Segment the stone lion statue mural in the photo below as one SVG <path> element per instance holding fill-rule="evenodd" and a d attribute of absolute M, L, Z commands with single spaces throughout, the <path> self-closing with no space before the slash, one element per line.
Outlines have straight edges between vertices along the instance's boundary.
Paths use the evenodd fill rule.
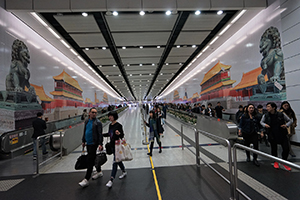
<path fill-rule="evenodd" d="M 30 62 L 30 58 L 29 51 L 27 47 L 24 42 L 17 39 L 13 42 L 12 49 L 12 56 L 9 74 L 6 77 L 6 91 L 20 92 L 24 92 L 25 88 L 25 85 L 28 89 L 28 93 L 35 94 L 34 86 L 33 88 L 29 83 L 30 73 L 28 69 L 28 65 Z"/>
<path fill-rule="evenodd" d="M 281 45 L 280 34 L 277 28 L 275 27 L 270 27 L 265 31 L 261 37 L 260 42 L 259 49 L 260 47 L 260 53 L 261 53 L 263 57 L 261 61 L 261 66 L 262 70 L 260 75 L 257 78 L 259 87 L 262 93 L 266 93 L 266 83 L 264 78 L 266 74 L 267 75 L 269 82 L 273 83 L 277 82 L 281 82 L 285 80 L 284 70 L 283 53 L 281 49 Z"/>

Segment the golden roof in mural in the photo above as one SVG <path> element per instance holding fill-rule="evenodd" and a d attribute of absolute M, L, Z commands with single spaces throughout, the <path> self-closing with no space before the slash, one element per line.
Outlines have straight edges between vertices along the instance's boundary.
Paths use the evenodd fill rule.
<path fill-rule="evenodd" d="M 70 85 L 71 85 L 77 89 L 81 91 L 83 91 L 80 86 L 78 82 L 67 73 L 63 70 L 63 72 L 62 73 L 58 75 L 53 77 L 54 80 L 62 80 Z"/>
<path fill-rule="evenodd" d="M 213 90 L 217 89 L 218 88 L 223 86 L 230 85 L 236 82 L 235 80 L 227 80 L 229 81 L 224 81 L 217 84 L 203 91 L 201 91 L 200 95 L 201 93 L 201 95 Z"/>
<path fill-rule="evenodd" d="M 220 61 L 206 73 L 200 85 L 204 84 L 207 81 L 217 74 L 223 69 L 227 70 L 231 68 L 231 66 L 229 65 L 225 65 L 221 63 L 220 62 Z"/>
<path fill-rule="evenodd" d="M 93 102 L 89 99 L 91 98 L 86 98 L 85 103 L 89 103 L 93 104 Z"/>
<path fill-rule="evenodd" d="M 47 95 L 45 93 L 43 86 L 39 86 L 34 84 L 29 84 L 34 87 L 36 94 L 39 98 L 41 101 L 45 101 L 49 102 L 50 101 L 55 101 Z M 25 91 L 28 91 L 27 87 L 26 89 L 25 87 Z"/>
<path fill-rule="evenodd" d="M 238 90 L 249 87 L 253 86 L 258 84 L 257 78 L 260 73 L 261 75 L 261 72 L 262 70 L 261 67 L 257 68 L 248 72 L 244 73 L 243 74 L 241 81 L 241 82 L 236 85 L 232 90 Z M 266 74 L 265 77 L 265 81 L 269 80 L 268 79 Z"/>
<path fill-rule="evenodd" d="M 81 101 L 85 100 L 81 97 L 76 96 L 72 94 L 62 91 L 54 91 L 49 93 L 52 94 L 54 96 L 63 96 L 68 98 L 75 99 Z"/>
<path fill-rule="evenodd" d="M 197 92 L 193 94 L 192 98 L 199 98 L 199 94 Z"/>

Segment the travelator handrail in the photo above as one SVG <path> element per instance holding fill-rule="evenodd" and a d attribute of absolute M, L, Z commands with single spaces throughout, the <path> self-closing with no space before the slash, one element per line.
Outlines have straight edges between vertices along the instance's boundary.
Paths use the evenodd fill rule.
<path fill-rule="evenodd" d="M 239 144 L 237 144 L 237 143 L 233 145 L 233 149 L 234 165 L 234 195 L 236 200 L 239 200 L 239 196 L 238 193 L 239 193 L 244 197 L 247 199 L 252 199 L 249 197 L 238 188 L 238 177 L 237 160 L 237 148 L 241 149 L 246 150 L 253 153 L 270 159 L 274 161 L 276 161 L 297 169 L 300 170 L 300 165 L 295 164 L 291 162 L 284 160 L 280 158 L 276 157 L 273 156 L 258 150 Z"/>
<path fill-rule="evenodd" d="M 197 167 L 200 167 L 200 160 L 203 162 L 212 170 L 226 182 L 230 185 L 230 199 L 234 199 L 234 184 L 232 170 L 232 160 L 231 145 L 229 141 L 229 140 L 226 139 L 212 134 L 195 128 L 195 127 L 181 123 L 181 134 L 182 150 L 184 150 L 184 146 L 185 146 L 183 142 L 184 137 L 182 136 L 185 136 L 183 132 L 183 127 L 186 127 L 194 130 L 195 136 L 195 141 L 196 147 L 195 145 L 196 151 L 196 159 Z M 220 140 L 225 142 L 227 144 L 228 152 L 229 174 L 229 180 L 224 176 L 217 170 L 202 158 L 201 158 L 200 154 L 200 150 L 199 146 L 200 144 L 199 137 L 199 133 L 205 136 L 209 137 L 214 140 L 218 142 L 220 141 Z M 192 151 L 186 146 L 194 155 L 195 153 Z"/>
<path fill-rule="evenodd" d="M 60 151 L 54 155 L 40 163 L 39 162 L 39 139 L 45 137 L 51 136 L 58 133 L 55 132 L 48 134 L 37 137 L 36 142 L 36 154 L 37 152 L 36 159 L 36 173 L 35 177 L 39 175 L 39 167 L 45 163 L 53 159 L 53 158 L 58 156 L 59 155 L 60 155 L 60 159 L 62 159 L 63 151 L 63 140 L 62 131 L 59 131 L 60 135 Z"/>

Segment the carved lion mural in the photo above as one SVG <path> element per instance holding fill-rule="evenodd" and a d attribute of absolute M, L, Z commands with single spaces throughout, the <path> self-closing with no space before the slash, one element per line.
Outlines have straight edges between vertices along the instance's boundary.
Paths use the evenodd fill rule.
<path fill-rule="evenodd" d="M 268 80 L 273 83 L 277 81 L 280 81 L 285 79 L 284 70 L 283 53 L 281 49 L 281 45 L 280 34 L 277 28 L 275 27 L 270 27 L 265 31 L 261 37 L 259 48 L 260 48 L 260 53 L 261 53 L 263 57 L 261 61 L 261 66 L 262 70 L 261 74 L 257 77 L 258 83 L 262 92 L 265 93 L 265 87 L 262 86 L 266 83 L 264 77 L 267 73 Z"/>
<path fill-rule="evenodd" d="M 25 86 L 28 88 L 28 92 L 32 94 L 35 94 L 34 86 L 33 88 L 29 83 L 30 73 L 28 69 L 28 65 L 30 62 L 30 58 L 29 51 L 27 47 L 24 42 L 17 39 L 13 42 L 12 49 L 12 56 L 10 70 L 9 74 L 6 77 L 6 91 L 23 92 L 24 92 Z"/>

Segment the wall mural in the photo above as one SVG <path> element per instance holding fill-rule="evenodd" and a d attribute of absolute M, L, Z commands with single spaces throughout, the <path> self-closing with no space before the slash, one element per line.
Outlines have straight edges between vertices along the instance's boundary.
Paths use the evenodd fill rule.
<path fill-rule="evenodd" d="M 204 101 L 209 101 L 213 102 L 218 101 L 224 101 L 227 108 L 236 108 L 238 104 L 243 103 L 243 104 L 254 103 L 255 105 L 267 103 L 264 101 L 272 101 L 279 102 L 286 99 L 286 88 L 284 72 L 284 61 L 279 30 L 275 27 L 271 26 L 264 31 L 260 39 L 259 46 L 259 51 L 263 57 L 260 62 L 260 66 L 245 72 L 239 75 L 241 78 L 239 82 L 231 79 L 231 74 L 237 74 L 238 66 L 227 65 L 219 61 L 205 74 L 199 86 L 200 86 L 198 92 L 192 89 L 188 91 L 194 94 L 189 98 L 185 87 L 183 97 L 182 99 L 177 88 L 174 92 L 172 103 L 185 103 L 187 102 L 192 103 Z"/>
<path fill-rule="evenodd" d="M 44 86 L 42 85 L 33 84 L 30 80 L 35 80 L 35 76 L 31 78 L 31 74 L 28 67 L 30 63 L 30 55 L 29 50 L 24 41 L 17 39 L 13 41 L 11 49 L 11 61 L 9 71 L 5 78 L 0 79 L 5 81 L 6 90 L 0 90 L 0 133 L 9 131 L 29 126 L 31 126 L 32 119 L 36 117 L 37 112 L 44 112 L 44 116 L 50 120 L 58 120 L 76 115 L 80 115 L 83 109 L 89 107 L 104 107 L 109 105 L 110 101 L 106 93 L 103 94 L 102 102 L 98 99 L 96 89 L 93 93 L 93 99 L 89 95 L 84 99 L 83 95 L 84 91 L 80 85 L 80 83 L 63 69 L 60 74 L 53 76 L 52 79 L 46 79 L 44 82 L 48 89 L 51 84 L 53 87 L 52 91 L 45 91 Z M 118 101 L 113 101 L 112 104 L 118 104 Z M 47 95 L 49 92 L 51 96 Z M 33 67 L 31 70 L 35 70 Z M 91 94 L 90 92 L 86 94 Z"/>

